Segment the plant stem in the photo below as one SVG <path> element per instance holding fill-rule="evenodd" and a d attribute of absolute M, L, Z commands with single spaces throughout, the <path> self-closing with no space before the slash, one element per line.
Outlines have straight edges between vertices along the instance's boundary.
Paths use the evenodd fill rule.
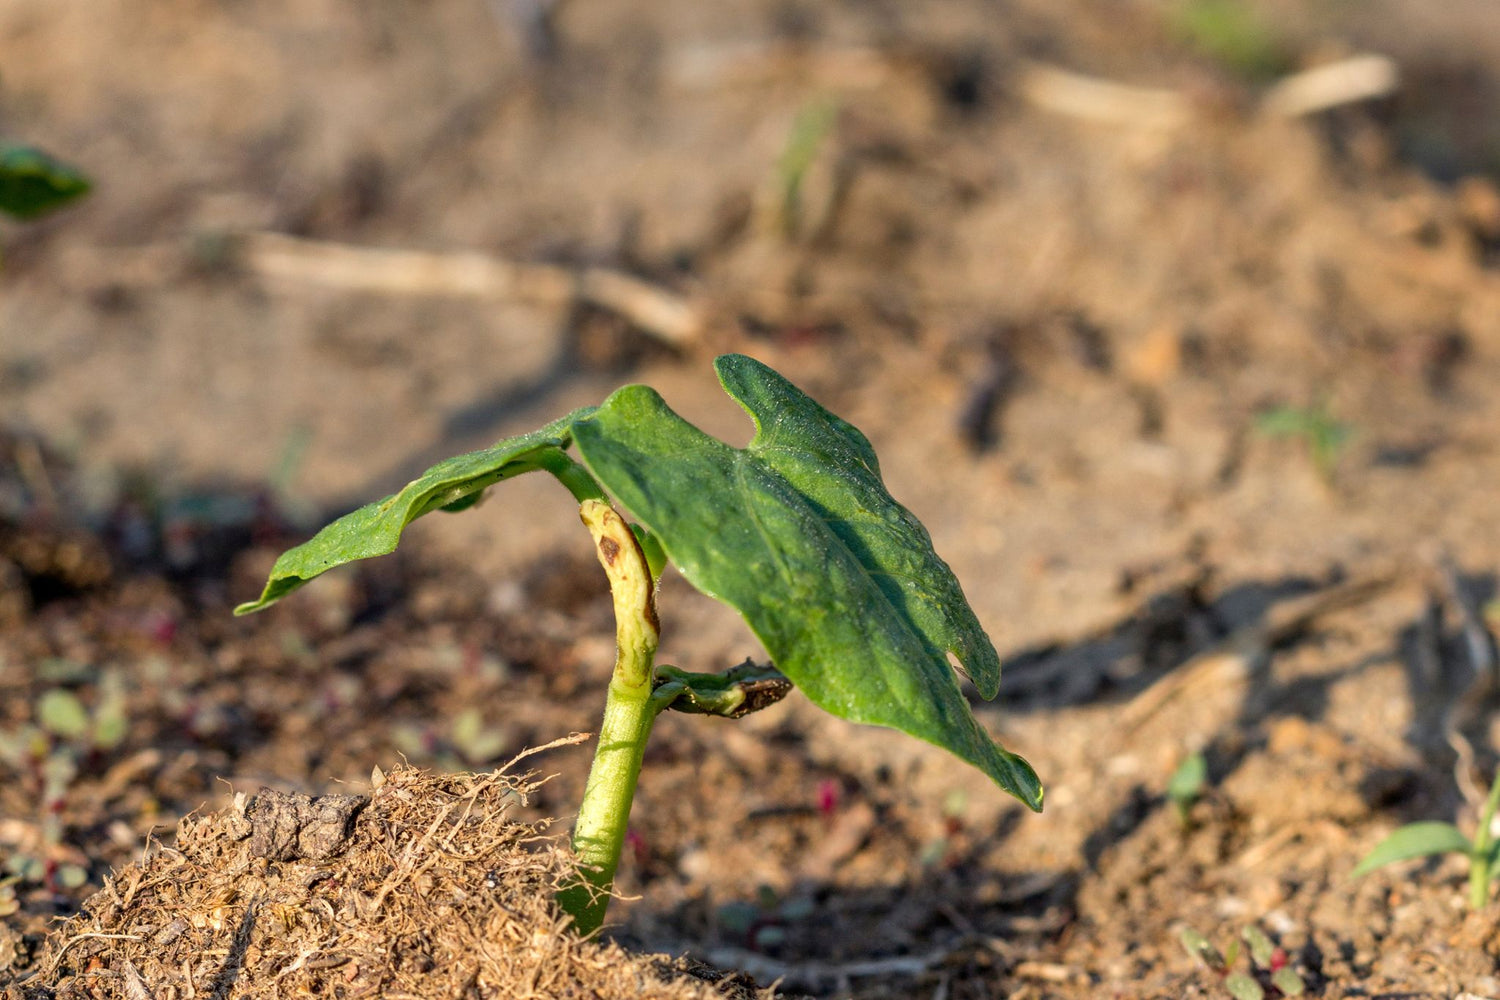
<path fill-rule="evenodd" d="M 603 922 L 626 833 L 629 815 L 646 745 L 659 706 L 653 700 L 653 665 L 659 634 L 654 597 L 654 580 L 644 554 L 632 531 L 606 501 L 584 499 L 579 514 L 594 538 L 598 555 L 610 581 L 617 627 L 617 657 L 609 688 L 596 752 L 573 833 L 573 848 L 580 866 L 580 879 L 561 890 L 557 899 L 580 934 L 592 934 Z"/>
<path fill-rule="evenodd" d="M 573 495 L 582 504 L 592 500 L 608 503 L 608 495 L 588 470 L 560 449 L 550 448 L 541 452 L 535 459 L 537 466 L 553 474 Z"/>
<path fill-rule="evenodd" d="M 1469 904 L 1471 910 L 1479 911 L 1487 904 L 1492 873 L 1494 848 L 1491 833 L 1492 822 L 1497 808 L 1500 804 L 1500 769 L 1496 771 L 1490 791 L 1480 815 L 1473 842 L 1473 852 L 1471 858 Z"/>

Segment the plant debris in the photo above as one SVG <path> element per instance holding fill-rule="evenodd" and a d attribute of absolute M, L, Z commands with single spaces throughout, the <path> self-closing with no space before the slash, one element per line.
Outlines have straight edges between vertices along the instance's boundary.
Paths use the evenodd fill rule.
<path fill-rule="evenodd" d="M 369 796 L 332 795 L 315 798 L 265 790 L 217 814 L 183 819 L 173 847 L 152 841 L 142 860 L 117 870 L 75 915 L 48 934 L 37 960 L 42 972 L 6 994 L 27 999 L 228 997 L 252 984 L 255 997 L 332 997 L 661 998 L 671 1000 L 774 997 L 739 974 L 725 974 L 663 955 L 631 955 L 617 944 L 580 939 L 552 901 L 555 890 L 573 870 L 571 857 L 550 832 L 550 821 L 518 822 L 507 816 L 541 784 L 531 775 L 459 773 L 438 776 L 404 765 L 389 772 Z"/>

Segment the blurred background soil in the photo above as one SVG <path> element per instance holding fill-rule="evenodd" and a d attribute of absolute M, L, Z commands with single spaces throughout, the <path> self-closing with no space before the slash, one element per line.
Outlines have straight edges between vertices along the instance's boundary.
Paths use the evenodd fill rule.
<path fill-rule="evenodd" d="M 8 0 L 0 6 L 0 138 L 36 143 L 88 172 L 96 190 L 66 212 L 0 230 L 0 852 L 16 879 L 0 886 L 0 984 L 33 976 L 46 928 L 190 811 L 222 809 L 237 791 L 367 786 L 373 765 L 480 770 L 596 722 L 614 645 L 605 582 L 565 492 L 538 476 L 505 483 L 476 514 L 423 520 L 399 555 L 329 576 L 263 616 L 233 620 L 280 550 L 356 504 L 392 491 L 435 459 L 534 428 L 631 380 L 654 384 L 683 415 L 738 444 L 751 430 L 711 378 L 712 355 L 736 350 L 762 358 L 870 435 L 893 493 L 925 522 L 1007 662 L 999 700 L 979 714 L 1048 784 L 1047 812 L 1035 817 L 927 745 L 827 719 L 797 698 L 737 724 L 667 715 L 658 723 L 633 819 L 613 934 L 629 948 L 685 954 L 817 997 L 1222 996 L 1222 983 L 1178 944 L 1184 925 L 1225 946 L 1249 923 L 1271 935 L 1316 996 L 1500 996 L 1494 915 L 1465 913 L 1461 862 L 1413 864 L 1352 882 L 1355 863 L 1395 825 L 1421 818 L 1471 823 L 1496 761 L 1492 716 L 1500 436 L 1500 8 L 1488 1 L 1097 0 L 921 3 L 311 2 Z M 758 651 L 738 619 L 669 577 L 662 592 L 663 660 L 697 671 L 727 667 Z M 590 758 L 587 746 L 549 751 L 529 815 L 568 818 Z M 1208 783 L 1183 820 L 1163 796 L 1169 774 L 1193 751 L 1205 753 Z M 366 247 L 438 256 L 380 259 Z"/>

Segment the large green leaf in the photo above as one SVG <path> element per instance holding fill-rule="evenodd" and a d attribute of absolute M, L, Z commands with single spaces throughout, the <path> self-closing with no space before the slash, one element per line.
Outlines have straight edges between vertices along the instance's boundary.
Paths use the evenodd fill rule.
<path fill-rule="evenodd" d="M 0 145 L 0 210 L 22 219 L 32 218 L 64 204 L 86 193 L 91 185 L 82 174 L 39 150 L 29 147 Z"/>
<path fill-rule="evenodd" d="M 1357 866 L 1352 873 L 1353 877 L 1360 877 L 1387 865 L 1414 858 L 1452 852 L 1470 854 L 1473 846 L 1470 840 L 1451 823 L 1436 821 L 1425 821 L 1406 825 L 1395 830 L 1376 846 Z"/>
<path fill-rule="evenodd" d="M 977 766 L 1007 791 L 1039 810 L 1043 789 L 1026 761 L 1000 748 L 975 720 L 947 656 L 954 653 L 986 697 L 995 696 L 999 678 L 999 659 L 922 525 L 883 487 L 875 454 L 865 437 L 766 366 L 744 356 L 728 355 L 715 362 L 723 387 L 754 419 L 758 433 L 746 449 L 737 449 L 712 438 L 678 416 L 649 387 L 626 386 L 572 428 L 578 449 L 598 480 L 658 537 L 671 559 L 695 587 L 737 608 L 763 643 L 775 663 L 817 706 L 848 720 L 892 727 L 938 745 Z"/>
<path fill-rule="evenodd" d="M 261 610 L 325 571 L 353 561 L 394 552 L 407 523 L 436 509 L 460 510 L 473 504 L 482 490 L 499 481 L 540 468 L 552 458 L 568 462 L 562 451 L 571 443 L 570 429 L 574 421 L 593 411 L 583 408 L 530 434 L 502 440 L 491 447 L 443 460 L 394 495 L 356 510 L 323 528 L 311 540 L 280 555 L 259 599 L 239 605 L 235 610 L 237 616 Z"/>

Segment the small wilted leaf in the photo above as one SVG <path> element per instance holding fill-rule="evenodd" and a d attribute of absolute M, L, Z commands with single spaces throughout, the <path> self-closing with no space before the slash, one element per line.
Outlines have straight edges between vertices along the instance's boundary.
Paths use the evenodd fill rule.
<path fill-rule="evenodd" d="M 1353 877 L 1360 877 L 1389 864 L 1418 857 L 1454 852 L 1468 854 L 1472 849 L 1472 843 L 1452 823 L 1429 821 L 1410 824 L 1397 829 L 1373 849 L 1354 870 Z"/>
<path fill-rule="evenodd" d="M 81 739 L 90 731 L 91 721 L 87 710 L 78 697 L 66 689 L 54 688 L 43 693 L 36 704 L 37 722 L 46 730 L 54 735 L 67 740 Z"/>

